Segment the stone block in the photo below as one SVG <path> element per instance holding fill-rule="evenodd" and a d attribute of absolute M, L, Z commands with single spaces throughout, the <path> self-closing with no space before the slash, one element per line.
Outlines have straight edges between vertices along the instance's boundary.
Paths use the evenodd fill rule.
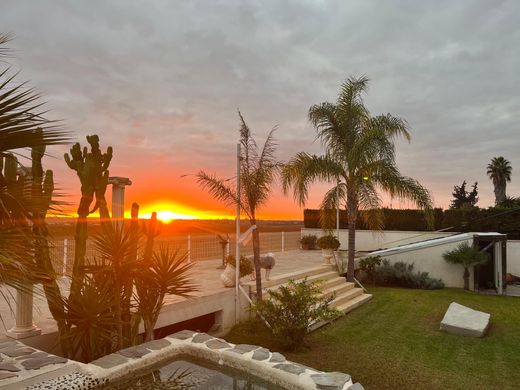
<path fill-rule="evenodd" d="M 440 329 L 449 333 L 465 336 L 480 337 L 484 336 L 489 326 L 490 318 L 490 314 L 474 310 L 468 307 L 452 302 L 450 305 L 443 318 L 440 325 Z"/>

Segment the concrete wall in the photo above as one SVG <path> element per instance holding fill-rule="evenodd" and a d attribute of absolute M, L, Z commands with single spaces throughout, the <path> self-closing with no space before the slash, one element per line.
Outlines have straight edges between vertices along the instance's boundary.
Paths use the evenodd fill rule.
<path fill-rule="evenodd" d="M 371 251 L 393 247 L 416 242 L 445 237 L 454 234 L 453 232 L 447 233 L 443 233 L 428 231 L 382 231 L 360 230 L 356 230 L 356 251 Z M 301 228 L 301 235 L 316 235 L 318 238 L 327 233 L 320 229 L 315 229 Z M 348 241 L 348 229 L 340 229 L 340 238 L 339 238 L 341 245 L 339 249 L 346 250 Z M 335 236 L 336 232 L 334 229 L 333 233 Z"/>
<path fill-rule="evenodd" d="M 507 240 L 507 272 L 520 277 L 520 240 Z"/>
<path fill-rule="evenodd" d="M 428 272 L 430 277 L 437 279 L 441 279 L 447 287 L 464 288 L 463 274 L 464 270 L 462 266 L 448 263 L 442 258 L 442 254 L 449 250 L 454 249 L 464 241 L 458 241 L 460 242 L 448 243 L 441 245 L 418 249 L 392 255 L 384 255 L 383 258 L 387 259 L 392 263 L 400 261 L 407 263 L 413 263 L 415 271 Z M 470 289 L 474 289 L 473 269 L 470 269 Z M 465 241 L 472 244 L 472 238 Z"/>

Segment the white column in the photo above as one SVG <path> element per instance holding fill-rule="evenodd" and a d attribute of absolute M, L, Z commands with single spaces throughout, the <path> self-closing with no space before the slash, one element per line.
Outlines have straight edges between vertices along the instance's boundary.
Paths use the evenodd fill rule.
<path fill-rule="evenodd" d="M 21 339 L 34 336 L 41 334 L 41 330 L 34 325 L 33 320 L 33 296 L 32 285 L 28 284 L 21 289 L 17 290 L 16 307 L 15 326 L 6 332 L 6 336 L 16 339 Z"/>
<path fill-rule="evenodd" d="M 282 231 L 281 234 L 281 251 L 284 252 L 285 250 L 285 232 Z"/>
<path fill-rule="evenodd" d="M 112 184 L 112 219 L 115 226 L 120 227 L 122 226 L 124 219 L 124 202 L 125 186 L 132 184 L 129 178 L 122 177 L 109 177 L 109 184 Z"/>

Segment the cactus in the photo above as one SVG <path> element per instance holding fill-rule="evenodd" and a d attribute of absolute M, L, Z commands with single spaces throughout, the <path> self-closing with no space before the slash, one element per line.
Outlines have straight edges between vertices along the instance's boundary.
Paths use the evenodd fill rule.
<path fill-rule="evenodd" d="M 63 156 L 70 169 L 76 171 L 81 183 L 81 200 L 77 211 L 78 215 L 75 236 L 75 243 L 76 243 L 71 286 L 71 298 L 80 291 L 84 275 L 84 271 L 87 236 L 87 216 L 99 209 L 100 218 L 102 226 L 112 228 L 110 221 L 110 216 L 105 198 L 105 194 L 108 183 L 109 173 L 108 169 L 112 156 L 112 147 L 109 146 L 106 153 L 102 153 L 99 146 L 99 137 L 95 135 L 85 137 L 90 145 L 92 151 L 88 152 L 88 147 L 81 148 L 79 143 L 74 144 L 70 151 L 70 157 L 67 153 Z M 95 197 L 95 202 L 94 207 L 90 209 L 92 203 Z"/>
<path fill-rule="evenodd" d="M 32 162 L 31 177 L 31 182 L 32 230 L 35 240 L 35 261 L 38 268 L 46 277 L 43 287 L 49 309 L 58 326 L 59 333 L 64 334 L 68 328 L 65 318 L 65 308 L 59 287 L 56 280 L 56 273 L 53 267 L 49 252 L 48 231 L 45 221 L 46 216 L 52 204 L 52 197 L 54 190 L 53 170 L 48 170 L 44 173 L 42 163 L 42 159 L 45 153 L 45 145 L 40 145 L 32 148 L 31 155 Z M 68 354 L 70 349 L 68 343 L 62 339 L 62 349 L 65 354 Z"/>

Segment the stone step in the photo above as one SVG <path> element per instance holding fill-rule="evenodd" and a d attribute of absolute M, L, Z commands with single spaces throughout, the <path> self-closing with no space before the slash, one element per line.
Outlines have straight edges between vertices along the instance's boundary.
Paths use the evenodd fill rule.
<path fill-rule="evenodd" d="M 323 293 L 326 296 L 335 295 L 335 297 L 338 297 L 348 291 L 355 288 L 355 283 L 345 282 L 343 278 L 343 282 L 340 284 L 332 285 L 334 286 L 325 289 Z"/>
<path fill-rule="evenodd" d="M 363 290 L 360 288 L 352 288 L 347 291 L 342 293 L 342 294 L 336 296 L 334 300 L 330 303 L 330 306 L 334 308 L 338 308 L 342 306 L 344 304 L 363 294 Z"/>
<path fill-rule="evenodd" d="M 288 273 L 271 277 L 269 281 L 263 279 L 262 282 L 263 288 L 268 288 L 286 283 L 290 280 L 301 280 L 308 276 L 308 280 L 315 276 L 322 274 L 332 275 L 333 267 L 330 265 L 322 265 L 317 267 L 307 269 L 303 271 L 300 271 Z M 243 285 L 251 286 L 255 286 L 255 281 L 249 281 Z M 338 274 L 334 272 L 335 276 Z"/>
<path fill-rule="evenodd" d="M 362 294 L 346 302 L 339 306 L 335 307 L 336 309 L 341 311 L 346 314 L 347 313 L 355 309 L 368 301 L 373 298 L 372 294 L 362 293 Z"/>

